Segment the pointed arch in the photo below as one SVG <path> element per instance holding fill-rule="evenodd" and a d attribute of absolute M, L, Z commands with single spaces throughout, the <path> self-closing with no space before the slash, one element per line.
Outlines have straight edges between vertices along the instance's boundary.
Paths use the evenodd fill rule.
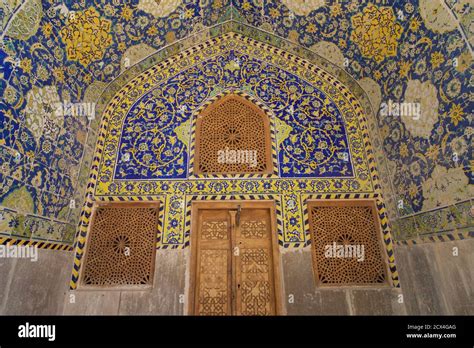
<path fill-rule="evenodd" d="M 196 130 L 196 143 L 194 167 L 194 174 L 270 174 L 273 170 L 272 165 L 271 148 L 270 121 L 265 112 L 249 100 L 235 94 L 229 94 L 215 101 L 204 109 L 198 116 Z"/>

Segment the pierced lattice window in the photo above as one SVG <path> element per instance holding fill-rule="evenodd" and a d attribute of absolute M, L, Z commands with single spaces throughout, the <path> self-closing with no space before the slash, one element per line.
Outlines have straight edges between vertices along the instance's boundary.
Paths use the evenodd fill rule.
<path fill-rule="evenodd" d="M 316 201 L 308 202 L 311 235 L 314 272 L 318 285 L 378 285 L 385 284 L 387 280 L 386 265 L 383 249 L 380 226 L 375 205 L 373 201 L 358 200 L 360 201 Z"/>
<path fill-rule="evenodd" d="M 122 287 L 137 286 L 148 287 L 152 285 L 155 257 L 159 208 L 157 203 L 110 203 L 96 206 L 92 216 L 91 225 L 89 230 L 81 278 L 82 286 L 115 287 Z"/>
<path fill-rule="evenodd" d="M 196 133 L 196 147 L 194 173 L 199 174 L 215 174 L 272 173 L 271 146 L 269 120 L 264 111 L 245 98 L 235 95 L 228 95 L 216 101 L 205 109 L 198 117 Z"/>

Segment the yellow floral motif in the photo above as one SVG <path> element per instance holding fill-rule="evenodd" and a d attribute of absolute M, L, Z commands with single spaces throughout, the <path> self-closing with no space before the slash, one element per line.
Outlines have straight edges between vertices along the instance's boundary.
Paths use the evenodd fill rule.
<path fill-rule="evenodd" d="M 53 74 L 57 82 L 64 82 L 64 72 L 62 68 L 58 67 L 54 68 L 53 69 Z"/>
<path fill-rule="evenodd" d="M 341 15 L 342 13 L 342 8 L 341 4 L 337 3 L 336 3 L 331 7 L 330 12 L 331 16 L 333 17 L 337 17 Z"/>
<path fill-rule="evenodd" d="M 218 9 L 223 7 L 223 3 L 222 0 L 218 0 L 214 1 L 214 2 L 212 6 L 214 7 L 212 8 Z"/>
<path fill-rule="evenodd" d="M 388 7 L 383 7 L 379 8 L 373 4 L 369 4 L 363 11 L 364 12 L 353 16 L 351 20 L 354 29 L 351 35 L 351 40 L 356 43 L 361 51 L 362 55 L 368 58 L 374 58 L 376 62 L 381 62 L 385 57 L 396 56 L 398 41 L 400 38 L 403 30 L 401 25 L 397 23 L 392 9 Z"/>
<path fill-rule="evenodd" d="M 409 187 L 409 191 L 408 192 L 410 197 L 412 198 L 416 197 L 416 196 L 418 193 L 418 186 L 416 184 L 412 183 L 411 183 Z"/>
<path fill-rule="evenodd" d="M 433 68 L 434 69 L 438 68 L 445 60 L 443 56 L 444 55 L 439 52 L 434 52 L 432 55 L 431 59 L 431 63 Z"/>
<path fill-rule="evenodd" d="M 456 127 L 460 121 L 462 121 L 464 113 L 463 109 L 460 105 L 456 104 L 453 104 L 449 112 L 449 115 L 451 119 L 451 121 Z"/>
<path fill-rule="evenodd" d="M 62 40 L 66 43 L 67 55 L 69 60 L 77 61 L 85 67 L 94 61 L 102 59 L 106 48 L 112 44 L 112 37 L 110 33 L 111 25 L 111 21 L 99 17 L 99 13 L 92 7 L 83 12 L 78 12 L 69 18 L 66 26 L 61 29 L 60 33 Z"/>
<path fill-rule="evenodd" d="M 408 148 L 406 144 L 404 143 L 403 142 L 400 146 L 400 155 L 403 157 L 407 157 L 409 154 Z"/>
<path fill-rule="evenodd" d="M 316 31 L 316 27 L 314 23 L 309 23 L 311 24 L 308 24 L 306 31 L 309 33 L 315 33 Z"/>
<path fill-rule="evenodd" d="M 339 47 L 344 48 L 348 47 L 347 46 L 347 44 L 345 40 L 341 39 L 340 38 L 338 42 L 339 46 Z"/>
<path fill-rule="evenodd" d="M 426 153 L 426 157 L 433 161 L 435 161 L 438 157 L 440 150 L 440 146 L 436 144 L 434 144 L 429 147 Z"/>
<path fill-rule="evenodd" d="M 272 18 L 276 18 L 279 17 L 280 13 L 277 9 L 273 8 L 269 10 L 270 14 L 270 15 Z"/>
<path fill-rule="evenodd" d="M 117 46 L 119 50 L 120 51 L 122 52 L 126 50 L 126 43 L 124 42 L 119 42 Z"/>
<path fill-rule="evenodd" d="M 132 9 L 128 6 L 124 6 L 121 13 L 121 17 L 128 21 L 129 20 L 132 18 L 133 14 L 133 9 Z"/>
<path fill-rule="evenodd" d="M 411 20 L 410 23 L 409 27 L 410 29 L 411 30 L 415 32 L 418 31 L 419 28 L 421 23 L 420 22 L 417 18 L 415 18 Z"/>
<path fill-rule="evenodd" d="M 42 26 L 42 30 L 44 35 L 49 38 L 51 36 L 52 32 L 52 24 L 48 22 Z"/>
<path fill-rule="evenodd" d="M 147 34 L 153 36 L 157 34 L 158 32 L 157 28 L 155 26 L 151 26 L 147 31 Z"/>
<path fill-rule="evenodd" d="M 242 8 L 245 10 L 249 10 L 251 7 L 250 3 L 248 1 L 244 1 L 242 5 Z"/>
<path fill-rule="evenodd" d="M 400 76 L 403 77 L 408 77 L 408 75 L 412 65 L 412 63 L 411 63 L 407 61 L 403 62 L 400 62 Z"/>
<path fill-rule="evenodd" d="M 32 63 L 30 59 L 26 58 L 20 61 L 20 68 L 26 73 L 30 73 L 32 69 Z"/>

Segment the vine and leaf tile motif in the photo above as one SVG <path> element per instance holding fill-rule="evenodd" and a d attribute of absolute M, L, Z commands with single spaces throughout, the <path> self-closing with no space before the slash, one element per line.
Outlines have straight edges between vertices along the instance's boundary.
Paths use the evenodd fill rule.
<path fill-rule="evenodd" d="M 377 194 L 374 161 L 367 156 L 368 137 L 362 109 L 355 98 L 350 98 L 350 91 L 319 68 L 305 65 L 290 57 L 282 58 L 282 51 L 235 34 L 229 33 L 185 52 L 145 71 L 122 87 L 104 112 L 103 127 L 106 131 L 100 140 L 103 151 L 99 152 L 97 181 L 93 181 L 96 197 L 137 196 L 165 196 L 165 219 L 161 245 L 179 246 L 187 243 L 185 218 L 189 208 L 189 197 L 196 195 L 272 195 L 284 197 L 284 209 L 280 218 L 286 222 L 282 225 L 281 242 L 287 245 L 304 245 L 306 238 L 303 225 L 301 194 L 315 192 L 347 192 Z M 248 178 L 211 178 L 190 176 L 188 158 L 193 156 L 196 119 L 205 104 L 230 93 L 240 93 L 271 111 L 269 115 L 271 128 L 277 130 L 274 144 L 278 175 L 252 175 Z M 183 137 L 185 133 L 192 134 L 189 138 Z"/>
<path fill-rule="evenodd" d="M 387 117 L 377 114 L 377 125 L 384 144 L 377 150 L 387 159 L 389 180 L 394 185 L 394 201 L 403 203 L 394 216 L 401 218 L 407 215 L 424 213 L 434 209 L 449 213 L 444 207 L 467 201 L 474 196 L 474 165 L 472 148 L 473 120 L 471 91 L 473 86 L 473 56 L 472 52 L 474 32 L 468 23 L 472 23 L 474 9 L 468 0 L 455 1 L 445 0 L 375 1 L 371 2 L 351 1 L 344 2 L 294 1 L 270 2 L 263 10 L 260 2 L 245 0 L 236 0 L 236 5 L 242 18 L 252 25 L 261 27 L 302 46 L 309 48 L 342 67 L 363 85 L 376 109 L 381 102 L 416 102 L 421 104 L 421 117 Z M 404 224 L 395 238 L 405 239 L 427 230 L 418 230 L 415 224 Z M 465 227 L 474 225 L 474 217 L 467 215 L 464 220 Z M 432 232 L 444 232 L 445 228 L 432 226 Z M 442 180 L 438 175 L 442 172 L 447 173 Z"/>
<path fill-rule="evenodd" d="M 231 50 L 202 61 L 188 69 L 184 69 L 170 79 L 165 79 L 134 103 L 125 119 L 119 146 L 118 160 L 114 178 L 137 180 L 172 178 L 187 178 L 188 150 L 175 131 L 184 123 L 196 116 L 193 111 L 210 96 L 231 88 L 236 88 L 248 90 L 274 113 L 276 122 L 287 125 L 288 134 L 280 133 L 278 153 L 281 177 L 353 177 L 354 173 L 351 163 L 345 126 L 341 113 L 336 104 L 322 92 L 294 74 L 249 55 Z"/>
<path fill-rule="evenodd" d="M 423 0 L 371 2 L 349 1 L 345 2 L 226 0 L 201 1 L 175 0 L 155 2 L 136 0 L 118 6 L 110 1 L 6 0 L 0 6 L 2 33 L 0 84 L 2 99 L 0 103 L 0 145 L 2 225 L 2 234 L 28 233 L 45 220 L 69 230 L 76 223 L 70 201 L 84 190 L 77 182 L 89 168 L 81 162 L 93 144 L 86 144 L 91 125 L 87 119 L 68 115 L 58 120 L 49 104 L 59 101 L 80 102 L 97 95 L 126 68 L 126 61 L 133 61 L 132 52 L 143 50 L 145 56 L 198 30 L 230 18 L 284 37 L 304 47 L 317 49 L 317 53 L 339 62 L 354 78 L 371 82 L 376 100 L 419 101 L 424 109 L 420 122 L 411 118 L 378 117 L 377 126 L 383 139 L 380 150 L 387 158 L 396 198 L 404 200 L 404 208 L 398 212 L 401 217 L 455 204 L 472 196 L 474 183 L 472 149 L 473 121 L 471 92 L 473 84 L 472 27 L 473 9 L 468 0 Z M 341 187 L 328 186 L 328 181 L 307 179 L 315 175 L 321 178 L 358 176 L 357 158 L 350 157 L 348 162 L 340 160 L 351 141 L 343 136 L 351 128 L 324 130 L 318 126 L 309 110 L 319 110 L 318 117 L 327 121 L 339 106 L 321 103 L 328 97 L 315 98 L 321 105 L 308 103 L 303 107 L 306 84 L 301 82 L 285 84 L 277 70 L 267 71 L 270 81 L 249 81 L 247 93 L 276 107 L 275 124 L 281 176 L 301 179 L 284 185 L 320 192 L 327 190 L 353 190 L 338 179 L 333 182 Z M 182 157 L 162 169 L 146 155 L 152 152 L 140 143 L 134 160 L 142 163 L 136 173 L 125 163 L 117 164 L 117 171 L 108 174 L 115 179 L 165 178 L 170 171 L 179 179 L 185 179 L 188 157 L 191 102 L 187 101 L 189 109 L 172 116 L 180 119 L 178 127 L 165 128 L 159 136 L 169 144 L 173 141 Z M 222 88 L 230 86 L 238 65 L 228 60 L 229 66 L 218 61 L 209 71 L 222 71 Z M 140 192 L 167 190 L 173 183 L 140 183 Z M 252 92 L 252 85 L 283 92 L 276 100 Z M 217 182 L 209 186 L 217 193 L 228 187 L 254 187 Z M 170 161 L 177 154 L 164 152 L 158 146 L 157 153 L 163 162 Z M 334 155 L 322 166 L 310 154 Z M 47 236 L 72 243 L 71 232 L 58 236 L 52 232 Z M 242 55 L 241 66 L 256 67 L 261 57 L 255 57 L 250 64 Z M 315 132 L 322 138 L 328 133 L 330 141 L 311 142 Z M 126 152 L 132 148 L 132 142 L 123 137 L 121 145 Z M 206 183 L 196 181 L 196 191 L 207 191 Z M 147 116 L 139 116 L 136 106 L 139 123 L 146 127 Z M 298 94 L 303 97 L 288 101 L 285 97 Z M 270 187 L 273 181 L 262 181 L 258 185 Z M 275 45 L 285 45 L 284 41 L 275 38 Z M 293 138 L 298 130 L 307 136 Z M 289 105 L 303 112 L 290 112 Z M 272 36 L 255 31 L 255 36 Z M 464 218 L 464 227 L 469 221 L 468 213 Z M 175 75 L 183 69 L 175 66 Z"/>

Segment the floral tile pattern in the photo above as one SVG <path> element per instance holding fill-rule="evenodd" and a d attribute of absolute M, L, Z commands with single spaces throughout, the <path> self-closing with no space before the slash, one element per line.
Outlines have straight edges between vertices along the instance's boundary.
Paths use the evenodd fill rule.
<path fill-rule="evenodd" d="M 247 90 L 274 112 L 279 128 L 288 126 L 284 137 L 280 137 L 278 151 L 280 177 L 354 177 L 348 146 L 344 121 L 338 106 L 321 91 L 290 72 L 257 58 L 258 51 L 253 52 L 254 56 L 232 49 L 222 53 L 207 51 L 206 55 L 213 58 L 193 57 L 199 63 L 189 68 L 182 67 L 181 72 L 170 79 L 164 79 L 150 91 L 134 102 L 125 119 L 120 141 L 114 179 L 131 179 L 186 178 L 188 161 L 187 156 L 189 149 L 179 138 L 178 130 L 192 117 L 195 108 L 216 92 L 233 88 Z M 279 91 L 275 86 L 283 86 Z"/>
<path fill-rule="evenodd" d="M 163 62 L 144 71 L 122 86 L 105 109 L 88 192 L 100 200 L 127 200 L 132 199 L 161 200 L 165 209 L 163 230 L 159 237 L 161 248 L 185 247 L 189 243 L 186 219 L 189 213 L 191 200 L 196 196 L 218 196 L 229 199 L 236 196 L 255 197 L 268 197 L 280 201 L 283 207 L 276 216 L 281 220 L 280 243 L 286 247 L 303 247 L 309 240 L 302 221 L 304 206 L 301 195 L 315 193 L 340 193 L 341 197 L 349 192 L 376 199 L 380 194 L 377 175 L 361 105 L 348 88 L 318 67 L 289 56 L 279 49 L 230 32 L 171 56 Z M 269 110 L 270 128 L 277 130 L 272 146 L 278 169 L 275 174 L 240 177 L 210 177 L 193 175 L 191 170 L 194 153 L 196 119 L 202 109 L 226 93 L 239 93 Z M 179 129 L 187 125 L 189 137 L 185 139 Z M 299 158 L 315 159 L 313 167 Z M 304 137 L 306 132 L 322 133 L 317 136 Z M 318 152 L 329 151 L 323 158 L 318 158 Z M 155 146 L 153 139 L 160 139 Z"/>
<path fill-rule="evenodd" d="M 474 84 L 472 47 L 474 35 L 472 25 L 474 11 L 468 0 L 350 1 L 301 1 L 213 0 L 207 1 L 169 0 L 151 4 L 145 0 L 134 0 L 118 5 L 110 1 L 6 0 L 0 6 L 0 23 L 2 30 L 0 81 L 0 168 L 0 206 L 11 215 L 43 217 L 64 226 L 77 223 L 78 208 L 82 203 L 94 140 L 98 133 L 100 108 L 92 120 L 80 115 L 58 113 L 57 105 L 66 103 L 97 102 L 99 96 L 106 86 L 130 65 L 154 51 L 169 45 L 203 29 L 231 19 L 262 30 L 250 30 L 248 35 L 264 41 L 275 33 L 274 46 L 288 47 L 285 39 L 312 50 L 344 69 L 364 87 L 372 102 L 421 102 L 421 114 L 418 120 L 412 117 L 387 117 L 379 113 L 371 129 L 380 134 L 381 143 L 374 144 L 376 155 L 388 163 L 380 180 L 386 182 L 384 195 L 404 199 L 403 209 L 390 208 L 398 213 L 391 220 L 407 218 L 414 224 L 403 224 L 408 230 L 398 236 L 445 231 L 446 212 L 472 197 L 474 181 L 472 138 L 474 132 L 472 90 Z M 334 162 L 314 167 L 306 153 L 292 161 L 284 160 L 295 155 L 290 133 L 279 145 L 279 160 L 282 177 L 303 179 L 353 176 L 357 174 L 354 161 L 347 163 L 333 156 Z M 156 178 L 186 178 L 186 155 L 182 144 L 182 164 L 149 173 L 142 166 L 136 173 L 124 163 L 114 174 L 116 179 L 137 180 L 152 176 Z M 337 154 L 350 145 L 342 125 L 329 139 L 339 135 Z M 297 120 L 282 110 L 278 118 L 280 127 Z M 320 192 L 324 181 L 305 183 L 310 191 Z M 45 224 L 42 231 L 33 233 L 35 228 L 20 229 L 37 237 L 45 236 L 48 229 Z M 55 232 L 47 237 L 71 241 L 70 234 Z M 244 55 L 239 58 L 243 64 L 257 65 L 262 57 L 254 57 L 251 64 Z M 467 219 L 455 217 L 457 228 L 469 226 Z M 226 69 L 221 81 L 232 82 L 232 69 Z M 206 35 L 216 36 L 222 27 L 217 26 L 208 30 Z M 136 76 L 134 66 L 122 75 L 130 79 Z M 309 145 L 325 154 L 322 141 Z M 6 235 L 25 233 L 12 228 L 1 232 Z M 125 151 L 131 144 L 124 138 L 121 145 Z M 174 133 L 171 128 L 165 136 L 170 142 Z M 221 183 L 211 188 L 215 193 L 225 184 Z M 347 190 L 346 185 L 340 188 L 333 186 L 331 190 Z M 158 54 L 169 55 L 166 48 Z M 184 50 L 178 45 L 169 49 Z M 303 137 L 297 141 L 307 144 Z M 265 95 L 254 95 L 264 100 Z M 77 203 L 71 208 L 72 198 Z"/>
<path fill-rule="evenodd" d="M 71 233 L 67 236 L 59 232 L 63 226 L 76 225 L 78 217 L 77 210 L 82 204 L 86 180 L 78 174 L 89 170 L 90 162 L 83 160 L 90 155 L 91 148 L 84 147 L 87 138 L 92 138 L 98 123 L 83 116 L 63 110 L 57 106 L 66 103 L 96 102 L 98 97 L 89 87 L 103 82 L 102 88 L 121 72 L 121 59 L 127 49 L 137 44 L 145 44 L 155 50 L 188 35 L 194 26 L 212 25 L 225 16 L 229 1 L 210 1 L 197 6 L 195 1 L 163 0 L 159 6 L 151 6 L 149 1 L 135 1 L 118 6 L 109 1 L 84 1 L 27 0 L 23 1 L 9 0 L 0 4 L 0 14 L 2 29 L 0 84 L 2 99 L 0 103 L 0 152 L 2 172 L 2 189 L 0 193 L 0 205 L 22 217 L 29 215 L 43 217 L 57 226 L 51 226 L 39 220 L 32 220 L 26 229 L 25 237 L 54 239 L 72 242 Z M 1 230 L 2 234 L 11 234 L 14 230 Z"/>

